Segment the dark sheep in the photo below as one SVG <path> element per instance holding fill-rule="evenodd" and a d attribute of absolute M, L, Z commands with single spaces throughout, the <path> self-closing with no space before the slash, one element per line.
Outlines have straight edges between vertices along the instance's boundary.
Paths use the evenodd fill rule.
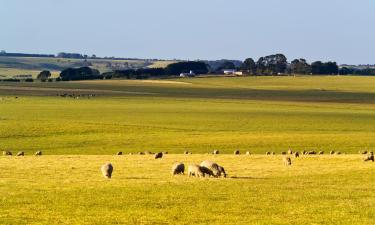
<path fill-rule="evenodd" d="M 330 151 L 330 154 L 333 155 L 335 154 L 335 151 Z"/>
<path fill-rule="evenodd" d="M 155 160 L 156 159 L 161 159 L 163 157 L 163 153 L 161 152 L 157 153 L 154 155 Z"/>
<path fill-rule="evenodd" d="M 182 163 L 175 163 L 172 167 L 172 175 L 183 174 L 184 174 L 185 169 L 185 165 Z"/>
<path fill-rule="evenodd" d="M 117 152 L 116 155 L 123 155 L 123 152 L 119 151 L 121 152 Z"/>
<path fill-rule="evenodd" d="M 289 148 L 288 153 L 289 155 L 293 155 L 293 151 L 290 149 Z"/>
<path fill-rule="evenodd" d="M 37 153 L 36 151 L 34 155 L 37 156 L 42 156 L 42 152 L 41 151 L 37 151 Z"/>
<path fill-rule="evenodd" d="M 20 152 L 18 152 L 16 156 L 24 156 L 26 154 L 22 151 Z"/>
<path fill-rule="evenodd" d="M 240 151 L 239 150 L 235 150 L 237 151 L 234 151 L 234 155 L 240 155 Z"/>
<path fill-rule="evenodd" d="M 214 150 L 213 153 L 215 155 L 219 154 L 219 150 Z"/>
<path fill-rule="evenodd" d="M 295 158 L 299 158 L 300 154 L 299 156 L 299 152 L 294 152 L 294 154 Z"/>
<path fill-rule="evenodd" d="M 324 155 L 324 151 L 320 151 L 319 154 L 320 155 Z"/>
<path fill-rule="evenodd" d="M 266 155 L 271 155 L 271 152 L 266 152 Z"/>
<path fill-rule="evenodd" d="M 218 177 L 222 176 L 226 177 L 226 174 L 224 168 L 218 165 L 217 163 L 209 161 L 204 161 L 199 165 L 202 167 L 204 167 L 208 169 L 213 172 L 214 177 Z"/>
<path fill-rule="evenodd" d="M 288 153 L 284 152 L 281 152 L 282 155 L 286 155 Z"/>

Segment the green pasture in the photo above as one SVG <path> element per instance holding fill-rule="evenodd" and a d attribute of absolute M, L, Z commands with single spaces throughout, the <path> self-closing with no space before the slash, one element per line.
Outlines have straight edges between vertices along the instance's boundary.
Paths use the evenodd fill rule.
<path fill-rule="evenodd" d="M 112 154 L 117 151 L 131 152 L 146 151 L 168 151 L 172 153 L 181 153 L 186 150 L 196 153 L 206 153 L 216 149 L 226 153 L 231 153 L 236 149 L 262 154 L 266 151 L 282 152 L 290 148 L 298 150 L 322 150 L 327 152 L 333 150 L 348 153 L 356 153 L 360 150 L 373 150 L 375 145 L 375 132 L 373 128 L 375 123 L 374 91 L 375 81 L 372 77 L 247 77 L 243 78 L 204 78 L 149 81 L 99 81 L 20 84 L 0 83 L 0 149 L 31 152 L 42 149 L 46 154 Z M 63 93 L 74 94 L 96 94 L 96 97 L 66 98 L 56 96 Z"/>
<path fill-rule="evenodd" d="M 287 167 L 282 164 L 281 156 L 272 156 L 194 155 L 166 155 L 162 160 L 154 160 L 151 155 L 139 156 L 52 156 L 0 157 L 0 203 L 1 207 L 0 224 L 231 224 L 265 224 L 349 224 L 374 225 L 375 203 L 375 190 L 374 163 L 363 163 L 360 155 L 322 156 L 305 157 L 294 159 L 292 167 Z M 186 175 L 172 177 L 170 173 L 173 162 L 183 162 L 187 165 L 201 162 L 207 159 L 214 160 L 226 168 L 229 176 L 225 178 L 190 178 Z M 104 179 L 100 172 L 100 166 L 109 161 L 114 165 L 114 172 L 111 180 Z"/>

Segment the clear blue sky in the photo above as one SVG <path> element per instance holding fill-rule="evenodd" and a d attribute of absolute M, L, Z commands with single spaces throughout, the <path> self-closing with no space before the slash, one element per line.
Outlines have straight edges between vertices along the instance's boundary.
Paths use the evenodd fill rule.
<path fill-rule="evenodd" d="M 291 60 L 298 57 L 305 57 L 308 61 L 319 60 L 334 60 L 340 63 L 375 63 L 375 0 L 222 0 L 0 0 L 0 48 L 10 52 L 44 53 L 73 52 L 102 56 L 177 59 L 244 59 L 249 56 L 257 60 L 260 56 L 276 53 L 284 53 Z"/>

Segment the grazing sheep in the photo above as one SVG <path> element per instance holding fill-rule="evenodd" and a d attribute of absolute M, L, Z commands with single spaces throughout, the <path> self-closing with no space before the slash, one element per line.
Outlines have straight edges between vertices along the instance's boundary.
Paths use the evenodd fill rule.
<path fill-rule="evenodd" d="M 335 154 L 335 151 L 330 151 L 331 156 L 332 155 Z"/>
<path fill-rule="evenodd" d="M 218 166 L 218 169 L 221 177 L 222 175 L 225 179 L 227 175 L 224 168 L 222 166 Z"/>
<path fill-rule="evenodd" d="M 280 153 L 283 155 L 284 155 L 288 154 L 285 152 Z"/>
<path fill-rule="evenodd" d="M 299 152 L 294 152 L 294 154 L 295 158 L 299 158 L 299 154 L 300 156 Z"/>
<path fill-rule="evenodd" d="M 219 154 L 219 150 L 214 150 L 213 153 L 215 155 Z"/>
<path fill-rule="evenodd" d="M 319 155 L 324 155 L 324 151 L 319 151 Z"/>
<path fill-rule="evenodd" d="M 290 149 L 289 148 L 288 153 L 289 155 L 293 155 L 293 151 Z"/>
<path fill-rule="evenodd" d="M 266 152 L 266 155 L 271 155 L 271 152 Z"/>
<path fill-rule="evenodd" d="M 373 152 L 370 152 L 370 154 L 364 157 L 364 160 L 365 162 L 370 161 L 374 162 L 375 161 Z"/>
<path fill-rule="evenodd" d="M 145 155 L 145 153 L 143 152 L 138 152 L 138 155 Z"/>
<path fill-rule="evenodd" d="M 183 174 L 184 174 L 185 169 L 185 165 L 182 163 L 175 163 L 172 167 L 172 175 Z"/>
<path fill-rule="evenodd" d="M 314 151 L 310 151 L 306 154 L 311 155 L 315 155 L 318 154 Z"/>
<path fill-rule="evenodd" d="M 119 151 L 121 152 L 117 152 L 116 155 L 123 155 L 123 152 Z"/>
<path fill-rule="evenodd" d="M 338 151 L 337 153 L 336 151 L 336 155 L 341 155 L 342 153 Z"/>
<path fill-rule="evenodd" d="M 186 155 L 190 153 L 188 151 L 184 151 L 185 156 Z"/>
<path fill-rule="evenodd" d="M 276 155 L 276 153 L 274 152 L 270 153 L 273 155 Z"/>
<path fill-rule="evenodd" d="M 104 164 L 101 168 L 102 173 L 105 178 L 111 179 L 112 174 L 113 170 L 113 167 L 111 163 L 108 163 Z"/>
<path fill-rule="evenodd" d="M 42 152 L 41 151 L 37 151 L 37 153 L 36 151 L 34 155 L 37 156 L 41 156 L 42 154 Z"/>
<path fill-rule="evenodd" d="M 364 155 L 368 154 L 368 151 L 359 151 L 359 154 L 363 154 Z"/>
<path fill-rule="evenodd" d="M 199 165 L 202 167 L 206 168 L 211 171 L 213 176 L 215 177 L 226 176 L 224 168 L 220 167 L 217 163 L 210 161 L 204 161 Z M 224 174 L 221 173 L 224 172 Z"/>
<path fill-rule="evenodd" d="M 16 156 L 24 156 L 25 154 L 25 153 L 21 151 L 22 152 L 18 152 Z"/>
<path fill-rule="evenodd" d="M 237 151 L 234 151 L 234 155 L 240 155 L 240 151 L 239 150 L 235 150 Z"/>
<path fill-rule="evenodd" d="M 292 163 L 291 158 L 288 156 L 284 156 L 283 159 L 282 159 L 285 166 L 290 166 Z"/>
<path fill-rule="evenodd" d="M 3 151 L 3 155 L 6 156 L 12 156 L 12 152 L 8 151 Z"/>
<path fill-rule="evenodd" d="M 212 170 L 206 167 L 200 166 L 200 168 L 203 173 L 203 177 L 205 177 L 205 175 L 208 175 L 210 177 L 217 177 L 213 172 Z"/>
<path fill-rule="evenodd" d="M 248 151 L 247 150 L 246 155 L 251 155 L 251 153 L 252 152 Z"/>
<path fill-rule="evenodd" d="M 306 155 L 306 151 L 304 151 L 303 150 L 302 155 Z"/>
<path fill-rule="evenodd" d="M 156 159 L 161 159 L 163 157 L 163 153 L 161 152 L 157 153 L 154 155 L 155 160 Z"/>
<path fill-rule="evenodd" d="M 198 165 L 189 165 L 188 168 L 188 175 L 189 177 L 193 176 L 198 177 L 204 177 L 204 174 L 200 166 Z"/>

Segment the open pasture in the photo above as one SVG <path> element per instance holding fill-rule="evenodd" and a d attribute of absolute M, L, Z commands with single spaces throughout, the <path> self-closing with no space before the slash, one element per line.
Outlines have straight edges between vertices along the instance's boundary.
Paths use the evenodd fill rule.
<path fill-rule="evenodd" d="M 0 217 L 0 224 L 266 224 L 354 224 L 369 225 L 374 223 L 375 198 L 373 194 L 375 190 L 374 163 L 364 163 L 360 155 L 308 156 L 293 160 L 292 166 L 287 167 L 282 164 L 281 156 L 239 155 L 166 155 L 160 160 L 154 160 L 151 155 L 95 156 L 50 156 L 0 157 L 0 203 L 2 210 Z M 228 178 L 189 178 L 186 174 L 173 177 L 171 173 L 171 167 L 174 162 L 197 163 L 207 159 L 215 161 L 226 168 Z M 111 180 L 104 179 L 100 171 L 100 166 L 109 160 L 114 166 L 113 176 Z"/>
<path fill-rule="evenodd" d="M 186 150 L 196 153 L 205 153 L 217 149 L 224 153 L 231 153 L 236 149 L 262 154 L 268 151 L 282 152 L 288 149 L 324 151 L 328 152 L 332 150 L 348 153 L 356 153 L 360 150 L 373 150 L 375 145 L 375 104 L 374 79 L 370 77 L 248 77 L 244 78 L 202 78 L 148 81 L 116 80 L 49 83 L 0 83 L 0 150 L 35 152 L 42 149 L 45 154 L 112 154 L 117 151 L 131 152 L 146 151 L 168 151 L 172 153 L 181 153 Z M 80 98 L 58 97 L 64 93 L 86 96 Z M 87 94 L 97 94 L 89 99 Z"/>

